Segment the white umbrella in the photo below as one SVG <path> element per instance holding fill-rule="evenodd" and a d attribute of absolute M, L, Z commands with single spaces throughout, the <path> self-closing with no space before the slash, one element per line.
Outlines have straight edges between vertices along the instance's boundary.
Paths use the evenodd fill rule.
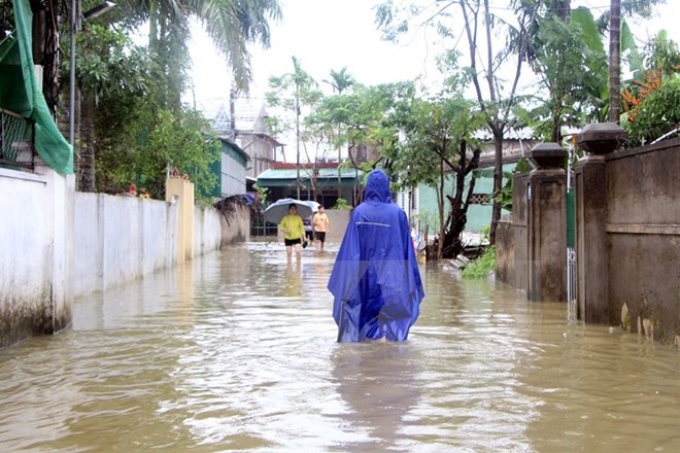
<path fill-rule="evenodd" d="M 286 198 L 284 199 L 280 199 L 265 209 L 263 217 L 265 221 L 278 224 L 284 215 L 288 214 L 289 205 L 295 204 L 297 208 L 297 214 L 303 218 L 313 214 L 312 207 L 307 202 L 290 198 Z"/>
<path fill-rule="evenodd" d="M 308 200 L 307 203 L 312 207 L 312 211 L 316 213 L 319 209 L 320 203 L 319 203 L 315 201 Z"/>

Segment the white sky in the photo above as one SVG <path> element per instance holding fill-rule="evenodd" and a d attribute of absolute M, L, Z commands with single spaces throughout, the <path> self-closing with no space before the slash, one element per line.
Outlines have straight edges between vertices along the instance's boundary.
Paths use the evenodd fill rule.
<path fill-rule="evenodd" d="M 291 57 L 296 56 L 305 70 L 320 83 L 329 79 L 330 70 L 341 70 L 344 66 L 357 81 L 367 85 L 413 79 L 419 76 L 429 79 L 437 76 L 433 63 L 437 53 L 436 42 L 438 38 L 432 29 L 423 27 L 405 43 L 399 45 L 382 41 L 374 23 L 374 6 L 384 0 L 279 0 L 283 10 L 283 19 L 277 24 L 272 24 L 270 49 L 265 51 L 258 47 L 252 48 L 254 79 L 251 88 L 251 98 L 262 99 L 268 88 L 267 80 L 272 75 L 281 75 L 292 71 Z M 199 26 L 195 26 L 190 50 L 193 63 L 194 92 L 197 106 L 209 113 L 228 100 L 230 77 L 227 65 L 215 50 L 210 40 Z M 674 23 L 680 15 L 680 0 L 667 0 L 667 4 L 659 7 L 659 17 L 635 27 L 634 33 L 640 40 L 654 34 L 660 28 L 665 28 L 676 42 L 680 42 L 680 28 Z M 610 0 L 574 0 L 573 5 L 586 5 L 596 13 L 608 7 Z M 492 7 L 505 8 L 509 0 L 492 0 Z M 425 5 L 435 5 L 435 0 L 411 0 L 420 1 Z"/>
<path fill-rule="evenodd" d="M 303 69 L 322 85 L 322 80 L 328 80 L 331 69 L 338 71 L 344 67 L 357 81 L 366 85 L 413 79 L 432 68 L 427 62 L 433 58 L 435 52 L 428 48 L 434 40 L 434 31 L 430 30 L 430 37 L 422 33 L 417 39 L 406 45 L 397 45 L 381 41 L 379 33 L 373 23 L 374 13 L 371 8 L 380 0 L 280 0 L 284 17 L 280 23 L 272 26 L 271 35 L 272 46 L 267 52 L 258 47 L 252 49 L 254 76 L 251 92 L 252 97 L 263 97 L 268 88 L 268 78 L 272 75 L 282 75 L 292 71 L 292 55 L 300 60 Z M 200 29 L 195 29 L 191 49 L 194 66 L 193 76 L 197 103 L 204 103 L 228 96 L 230 76 L 225 63 L 220 64 L 220 58 L 206 34 Z"/>

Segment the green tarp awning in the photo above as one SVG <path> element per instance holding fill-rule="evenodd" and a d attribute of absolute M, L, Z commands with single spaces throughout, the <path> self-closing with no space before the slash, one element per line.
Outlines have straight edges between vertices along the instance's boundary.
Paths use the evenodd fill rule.
<path fill-rule="evenodd" d="M 16 30 L 15 34 L 5 39 L 0 45 L 0 94 L 0 108 L 16 113 L 35 122 L 35 148 L 42 159 L 49 167 L 62 174 L 73 174 L 73 151 L 71 146 L 62 135 L 52 117 L 44 97 L 35 72 L 32 55 L 32 15 L 29 0 L 13 0 L 14 13 Z"/>

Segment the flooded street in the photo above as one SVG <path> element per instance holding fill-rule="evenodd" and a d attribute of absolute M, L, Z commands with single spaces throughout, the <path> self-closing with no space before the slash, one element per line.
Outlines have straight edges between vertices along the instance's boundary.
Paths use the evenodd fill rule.
<path fill-rule="evenodd" d="M 34 338 L 0 352 L 0 452 L 226 452 L 233 451 L 278 452 L 674 452 L 680 452 L 680 354 L 670 346 L 653 345 L 639 336 L 603 326 L 570 325 L 566 320 L 566 305 L 529 303 L 520 292 L 492 282 L 466 281 L 433 265 L 421 266 L 426 296 L 407 343 L 337 344 L 331 297 L 326 287 L 337 249 L 332 243 L 323 255 L 304 249 L 301 263 L 287 265 L 282 243 L 254 242 L 230 247 L 177 269 L 162 272 L 111 291 L 79 299 L 75 304 L 73 328 L 54 337 Z"/>

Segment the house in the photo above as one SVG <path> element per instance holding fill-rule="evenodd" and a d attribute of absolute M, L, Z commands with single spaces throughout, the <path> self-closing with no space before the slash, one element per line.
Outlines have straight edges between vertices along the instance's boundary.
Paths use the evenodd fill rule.
<path fill-rule="evenodd" d="M 299 176 L 299 198 L 305 200 L 315 200 L 327 208 L 333 208 L 338 198 L 342 198 L 352 205 L 356 205 L 361 198 L 361 172 L 352 168 L 339 168 L 338 162 L 320 162 L 300 164 L 299 173 L 296 163 L 277 162 L 273 164 L 272 168 L 260 174 L 257 178 L 257 185 L 262 188 L 268 189 L 270 201 L 282 198 L 298 198 L 298 174 Z"/>
<path fill-rule="evenodd" d="M 221 158 L 211 166 L 212 172 L 217 176 L 219 183 L 208 196 L 218 198 L 223 198 L 228 196 L 245 194 L 247 191 L 247 180 L 246 173 L 251 157 L 236 143 L 226 137 L 219 137 L 221 150 Z"/>
<path fill-rule="evenodd" d="M 249 165 L 246 169 L 246 177 L 253 183 L 259 174 L 271 168 L 273 163 L 277 161 L 277 153 L 283 158 L 283 144 L 270 135 L 266 120 L 268 116 L 263 102 L 255 99 L 245 98 L 237 98 L 232 93 L 228 109 L 224 104 L 220 105 L 212 121 L 212 128 L 219 136 L 227 138 L 250 157 Z"/>
<path fill-rule="evenodd" d="M 477 233 L 490 225 L 492 215 L 493 175 L 495 159 L 494 145 L 490 136 L 481 137 L 485 142 L 480 158 L 479 166 L 470 205 L 467 214 L 467 220 L 465 231 Z M 394 201 L 404 209 L 410 221 L 418 230 L 424 230 L 427 224 L 429 232 L 437 231 L 439 224 L 437 194 L 436 190 L 428 186 L 422 185 L 409 191 L 404 191 L 397 193 Z M 531 130 L 509 131 L 504 141 L 503 150 L 503 175 L 513 172 L 517 162 L 533 147 L 541 142 L 533 137 Z M 455 180 L 452 175 L 445 179 L 444 194 L 453 195 Z M 472 176 L 468 175 L 465 185 L 467 190 Z M 447 205 L 445 204 L 444 218 L 448 215 Z M 501 214 L 508 214 L 506 210 Z"/>

